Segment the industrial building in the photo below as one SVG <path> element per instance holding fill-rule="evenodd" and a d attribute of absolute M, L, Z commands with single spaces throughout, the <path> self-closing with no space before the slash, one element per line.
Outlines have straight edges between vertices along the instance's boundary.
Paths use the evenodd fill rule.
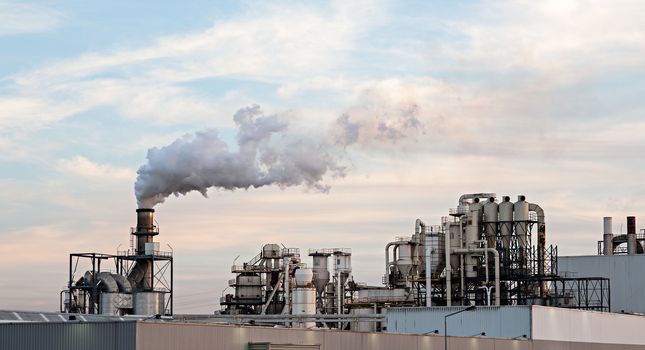
<path fill-rule="evenodd" d="M 160 251 L 153 209 L 137 209 L 137 224 L 131 231 L 131 248 L 116 255 L 93 253 L 70 253 L 68 288 L 60 293 L 61 313 L 34 315 L 17 312 L 0 312 L 0 348 L 30 349 L 43 348 L 42 344 L 66 344 L 60 348 L 74 349 L 84 336 L 99 337 L 118 334 L 128 339 L 124 344 L 106 341 L 96 345 L 95 349 L 210 349 L 215 348 L 238 349 L 401 349 L 451 348 L 468 349 L 634 349 L 645 345 L 645 335 L 638 331 L 645 326 L 644 281 L 637 275 L 645 266 L 645 231 L 637 235 L 635 217 L 627 217 L 628 234 L 614 236 L 611 218 L 604 218 L 604 231 L 595 256 L 560 257 L 556 246 L 548 244 L 546 215 L 540 204 L 529 202 L 523 194 L 512 203 L 510 196 L 498 196 L 494 193 L 473 193 L 460 196 L 456 205 L 433 225 L 419 219 L 411 220 L 411 233 L 384 243 L 382 285 L 368 285 L 352 274 L 352 250 L 345 247 L 316 247 L 305 251 L 273 242 L 262 244 L 255 256 L 230 268 L 233 277 L 227 282 L 232 292 L 222 296 L 211 315 L 178 315 L 173 312 L 173 254 Z M 30 333 L 43 335 L 27 342 Z"/>

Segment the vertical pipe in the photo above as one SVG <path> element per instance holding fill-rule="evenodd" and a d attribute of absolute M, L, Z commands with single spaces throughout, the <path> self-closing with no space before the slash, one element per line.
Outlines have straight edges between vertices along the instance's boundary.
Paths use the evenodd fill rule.
<path fill-rule="evenodd" d="M 432 256 L 431 238 L 429 234 L 425 234 L 425 273 L 426 287 L 426 306 L 428 307 L 432 306 L 431 301 L 431 297 L 432 287 L 431 283 L 432 271 L 432 264 L 431 260 Z"/>
<path fill-rule="evenodd" d="M 285 301 L 283 309 L 282 314 L 290 314 L 290 288 L 289 281 L 290 277 L 289 275 L 290 265 L 290 261 L 289 257 L 284 257 L 283 261 L 284 269 L 284 297 Z M 286 322 L 285 325 L 288 325 L 288 322 Z"/>
<path fill-rule="evenodd" d="M 613 226 L 612 217 L 604 217 L 603 220 L 603 255 L 613 255 Z"/>
<path fill-rule="evenodd" d="M 446 294 L 446 305 L 451 307 L 451 299 L 452 295 L 451 284 L 451 280 L 452 274 L 450 262 L 450 227 L 449 222 L 446 222 L 444 228 L 444 234 L 445 262 Z"/>
<path fill-rule="evenodd" d="M 628 216 L 627 219 L 627 250 L 629 255 L 634 255 L 637 253 L 637 249 L 636 244 L 637 244 L 636 233 L 636 226 L 635 217 L 633 216 Z"/>
<path fill-rule="evenodd" d="M 336 290 L 337 296 L 337 313 L 339 316 L 339 318 L 342 313 L 341 296 L 341 274 L 339 270 L 337 268 L 337 292 Z M 338 325 L 339 330 L 342 326 L 342 322 L 339 320 Z"/>

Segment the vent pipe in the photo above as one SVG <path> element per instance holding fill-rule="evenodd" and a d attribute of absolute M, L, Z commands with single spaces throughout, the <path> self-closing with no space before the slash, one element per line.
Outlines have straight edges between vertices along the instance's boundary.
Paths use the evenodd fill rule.
<path fill-rule="evenodd" d="M 153 242 L 153 237 L 159 233 L 156 229 L 154 222 L 154 209 L 148 208 L 140 208 L 136 210 L 137 214 L 137 225 L 135 230 L 133 233 L 137 238 L 136 254 L 140 255 L 144 255 L 146 250 L 145 247 L 145 243 Z"/>
<path fill-rule="evenodd" d="M 613 226 L 612 217 L 604 217 L 603 220 L 603 255 L 613 255 Z"/>
<path fill-rule="evenodd" d="M 636 226 L 635 216 L 627 216 L 627 251 L 629 255 L 635 255 L 637 251 Z"/>

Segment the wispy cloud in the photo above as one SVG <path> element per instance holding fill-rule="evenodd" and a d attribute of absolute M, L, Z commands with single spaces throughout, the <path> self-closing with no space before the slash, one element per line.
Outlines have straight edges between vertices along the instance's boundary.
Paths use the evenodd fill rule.
<path fill-rule="evenodd" d="M 2 0 L 0 3 L 0 36 L 12 35 L 15 34 L 41 32 L 50 30 L 58 26 L 64 16 L 61 12 L 49 7 L 21 2 L 12 0 Z"/>
<path fill-rule="evenodd" d="M 76 156 L 72 158 L 59 160 L 57 166 L 58 170 L 68 175 L 79 176 L 99 181 L 112 180 L 133 180 L 135 177 L 135 173 L 132 169 L 114 167 L 110 165 L 96 163 L 82 156 Z"/>

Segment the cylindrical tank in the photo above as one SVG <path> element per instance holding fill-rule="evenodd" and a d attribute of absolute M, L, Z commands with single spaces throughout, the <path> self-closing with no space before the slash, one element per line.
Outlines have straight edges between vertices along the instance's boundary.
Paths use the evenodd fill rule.
<path fill-rule="evenodd" d="M 295 272 L 295 283 L 297 287 L 303 287 L 312 286 L 313 276 L 313 272 L 311 268 L 306 268 L 300 267 L 302 268 L 298 268 Z"/>
<path fill-rule="evenodd" d="M 119 315 L 119 309 L 115 305 L 115 299 L 118 293 L 103 292 L 100 296 L 100 306 L 99 313 L 105 315 Z"/>
<path fill-rule="evenodd" d="M 465 226 L 465 231 L 464 240 L 467 248 L 473 248 L 477 247 L 476 241 L 480 240 L 479 211 L 469 213 L 467 216 L 462 216 L 462 221 Z M 476 270 L 479 255 L 471 254 L 466 254 L 464 257 L 465 273 L 466 277 L 477 277 L 477 268 Z"/>
<path fill-rule="evenodd" d="M 330 279 L 330 273 L 328 269 L 328 254 L 312 254 L 313 264 L 313 274 L 314 282 L 317 292 L 320 296 Z"/>
<path fill-rule="evenodd" d="M 636 234 L 636 222 L 634 216 L 627 216 L 627 250 L 629 255 L 635 255 L 637 252 L 637 243 L 638 245 Z"/>
<path fill-rule="evenodd" d="M 484 213 L 483 217 L 484 229 L 485 236 L 487 240 L 487 244 L 489 248 L 496 248 L 496 237 L 498 228 L 498 224 L 499 204 L 495 202 L 495 198 L 491 196 L 484 205 Z"/>
<path fill-rule="evenodd" d="M 459 249 L 463 248 L 461 245 L 461 239 L 460 224 L 457 222 L 448 222 L 448 236 L 450 240 L 449 245 L 451 250 L 455 249 Z M 456 267 L 460 266 L 460 260 L 458 254 L 451 254 L 450 257 L 450 264 L 452 268 L 453 273 L 457 271 Z"/>
<path fill-rule="evenodd" d="M 408 276 L 412 267 L 412 245 L 409 243 L 402 243 L 398 245 L 398 258 L 396 262 L 400 273 L 404 276 Z"/>
<path fill-rule="evenodd" d="M 499 227 L 500 233 L 502 240 L 502 248 L 506 249 L 510 248 L 510 242 L 513 230 L 513 203 L 510 202 L 510 197 L 504 196 L 502 202 L 498 205 L 499 213 Z"/>
<path fill-rule="evenodd" d="M 369 322 L 363 321 L 361 322 L 354 322 L 350 324 L 350 330 L 354 331 L 365 332 L 376 332 L 376 322 Z M 359 316 L 364 315 L 374 315 L 374 308 L 370 307 L 365 307 L 363 308 L 352 308 L 350 312 L 351 315 L 355 315 Z"/>
<path fill-rule="evenodd" d="M 158 292 L 139 292 L 134 294 L 134 314 L 139 315 L 164 315 L 164 293 Z"/>
<path fill-rule="evenodd" d="M 514 222 L 515 234 L 517 237 L 518 242 L 518 246 L 522 249 L 527 246 L 527 234 L 528 230 L 529 210 L 529 204 L 526 200 L 525 195 L 518 195 L 518 201 L 514 205 Z"/>
<path fill-rule="evenodd" d="M 351 264 L 351 253 L 343 252 L 334 252 L 335 263 L 334 266 L 336 272 L 349 273 L 352 271 Z"/>
<path fill-rule="evenodd" d="M 444 270 L 445 264 L 445 257 L 444 234 L 441 230 L 441 226 L 432 226 L 430 231 L 426 237 L 424 242 L 421 256 L 425 259 L 427 251 L 425 250 L 429 247 L 430 251 L 431 261 L 431 274 L 440 274 Z M 424 264 L 421 264 L 425 273 L 425 261 L 424 259 Z"/>
<path fill-rule="evenodd" d="M 613 255 L 613 221 L 612 217 L 604 217 L 603 220 L 603 255 Z"/>
<path fill-rule="evenodd" d="M 292 315 L 312 315 L 316 313 L 316 290 L 312 287 L 301 287 L 293 289 L 292 302 Z M 310 328 L 316 326 L 314 319 L 309 319 L 307 318 L 293 324 L 297 327 L 304 328 Z"/>

